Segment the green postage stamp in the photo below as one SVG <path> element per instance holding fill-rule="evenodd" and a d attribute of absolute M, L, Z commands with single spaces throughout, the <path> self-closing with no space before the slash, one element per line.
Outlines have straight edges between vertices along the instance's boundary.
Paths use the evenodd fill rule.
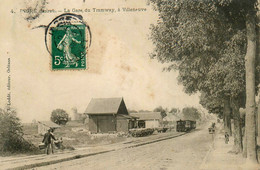
<path fill-rule="evenodd" d="M 65 26 L 56 27 L 51 29 L 52 33 L 52 68 L 55 69 L 76 68 L 80 68 L 84 69 L 86 68 L 85 49 L 85 26 L 83 25 L 63 25 Z"/>
<path fill-rule="evenodd" d="M 46 36 L 46 45 L 47 49 L 51 55 L 52 59 L 51 62 L 51 66 L 53 70 L 79 69 L 87 69 L 87 54 L 91 41 L 91 36 L 89 27 L 84 21 L 83 23 L 82 17 L 74 14 L 63 14 L 52 21 L 49 25 L 47 29 Z"/>

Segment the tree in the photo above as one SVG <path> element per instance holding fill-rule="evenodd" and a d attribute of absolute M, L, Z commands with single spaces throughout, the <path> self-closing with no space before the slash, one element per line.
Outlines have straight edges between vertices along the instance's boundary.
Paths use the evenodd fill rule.
<path fill-rule="evenodd" d="M 173 115 L 179 117 L 181 117 L 181 110 L 178 108 L 173 108 L 175 107 L 171 108 L 169 112 L 168 111 L 167 115 Z"/>
<path fill-rule="evenodd" d="M 223 102 L 217 98 L 213 96 L 209 95 L 208 95 L 204 92 L 202 92 L 200 96 L 200 103 L 204 108 L 208 110 L 208 112 L 214 114 L 218 115 L 218 117 L 223 117 Z"/>
<path fill-rule="evenodd" d="M 223 30 L 231 30 L 226 18 L 223 13 L 219 13 L 213 3 L 205 3 L 201 1 L 161 1 L 159 0 L 154 2 L 159 12 L 161 21 L 155 26 L 152 26 L 152 39 L 155 45 L 155 52 L 152 57 L 157 57 L 158 60 L 162 62 L 168 62 L 172 63 L 168 68 L 168 70 L 175 69 L 179 69 L 179 75 L 178 79 L 180 83 L 184 85 L 185 92 L 191 94 L 200 91 L 206 91 L 209 95 L 213 89 L 206 83 L 208 82 L 207 77 L 208 72 L 221 57 L 221 55 L 223 44 L 232 34 L 231 33 Z M 226 116 L 231 112 L 227 112 Z"/>
<path fill-rule="evenodd" d="M 162 117 L 163 118 L 167 116 L 166 111 L 167 113 L 167 108 L 165 109 L 161 106 L 158 107 L 153 110 L 155 112 L 160 112 Z"/>
<path fill-rule="evenodd" d="M 195 1 L 179 0 L 175 1 L 155 0 L 151 0 L 159 14 L 160 20 L 158 20 L 157 25 L 151 27 L 152 31 L 151 37 L 155 46 L 153 57 L 164 63 L 167 62 L 172 64 L 167 69 L 179 69 L 179 80 L 184 86 L 186 93 L 193 93 L 197 91 L 202 91 L 220 98 L 225 106 L 224 113 L 225 117 L 230 117 L 230 107 L 237 111 L 238 107 L 244 103 L 235 101 L 241 96 L 243 96 L 243 87 L 246 87 L 247 110 L 246 129 L 247 141 L 250 141 L 250 145 L 247 145 L 249 155 L 248 160 L 256 162 L 255 124 L 254 120 L 255 96 L 255 65 L 253 65 L 255 56 L 255 8 L 256 0 L 250 0 L 249 1 L 243 0 L 239 1 L 231 0 L 201 0 Z M 237 75 L 243 75 L 243 69 L 240 69 L 241 74 L 235 74 L 228 69 L 227 65 L 231 65 L 237 63 L 242 63 L 244 62 L 245 74 L 244 80 L 241 84 L 240 81 L 232 82 Z M 244 33 L 246 36 L 246 40 L 240 48 L 237 43 L 233 43 L 232 39 L 237 39 L 236 35 L 242 39 Z M 240 55 L 238 56 L 244 56 L 243 60 L 236 60 L 236 57 L 232 57 L 230 61 L 228 56 L 224 55 L 226 49 L 229 53 L 226 54 L 235 56 L 237 51 Z M 223 75 L 217 80 L 216 86 L 212 83 L 214 79 L 210 79 L 210 75 Z M 228 48 L 222 48 L 232 44 L 236 45 L 235 51 L 228 51 Z M 239 86 L 244 83 L 245 81 L 245 86 Z M 244 45 L 247 49 L 243 50 Z M 224 63 L 224 67 L 220 64 Z M 228 85 L 232 85 L 230 89 Z M 244 51 L 247 51 L 245 56 Z M 233 60 L 239 62 L 232 62 Z"/>
<path fill-rule="evenodd" d="M 186 107 L 182 109 L 182 112 L 184 119 L 190 120 L 194 120 L 194 121 L 202 119 L 201 118 L 201 114 L 198 110 L 197 108 L 191 107 Z"/>
<path fill-rule="evenodd" d="M 260 20 L 260 0 L 258 0 L 257 13 L 257 20 L 256 20 L 258 24 L 257 31 L 257 45 L 258 43 L 257 48 L 257 59 L 256 57 L 257 63 L 259 63 L 260 55 L 260 44 L 259 46 L 260 40 L 260 27 L 259 29 L 260 24 L 259 26 Z M 260 104 L 258 101 L 258 121 L 257 119 L 258 123 L 257 121 L 258 125 L 258 139 L 257 141 L 259 142 L 258 145 L 260 145 L 260 108 Z"/>
<path fill-rule="evenodd" d="M 16 111 L 13 109 L 1 109 L 0 107 L 0 152 L 8 152 L 6 151 L 13 152 L 20 152 L 33 151 L 38 149 L 32 144 L 23 139 L 23 131 L 22 126 L 20 120 L 16 115 Z"/>
<path fill-rule="evenodd" d="M 56 109 L 52 111 L 51 117 L 51 121 L 60 125 L 60 124 L 64 125 L 68 122 L 69 118 L 69 116 L 67 112 L 65 110 L 61 109 Z"/>
<path fill-rule="evenodd" d="M 231 126 L 231 111 L 233 116 L 234 122 L 234 152 L 242 152 L 242 137 L 240 121 L 239 108 L 245 106 L 245 86 L 246 88 L 245 79 L 245 65 L 244 56 L 246 52 L 246 35 L 245 31 L 233 29 L 232 36 L 229 40 L 224 43 L 225 45 L 222 50 L 222 56 L 211 68 L 207 76 L 206 80 L 206 85 L 211 91 L 206 94 L 211 97 L 211 102 L 214 102 L 219 105 L 220 103 L 216 100 L 219 100 L 223 106 L 223 111 L 224 123 L 225 131 L 232 135 Z"/>
<path fill-rule="evenodd" d="M 246 139 L 244 145 L 244 156 L 247 152 L 247 161 L 253 163 L 257 162 L 256 143 L 256 139 L 255 132 L 256 134 L 255 113 L 255 94 L 256 84 L 255 80 L 256 74 L 255 68 L 256 48 L 256 9 L 255 9 L 257 1 L 253 0 L 246 1 L 242 0 L 243 1 L 229 1 L 227 5 L 224 5 L 224 9 L 228 9 L 226 14 L 230 18 L 231 22 L 238 24 L 238 22 L 243 23 L 243 27 L 246 31 L 247 48 L 245 58 L 245 74 L 246 80 L 245 78 L 246 86 L 246 128 L 245 126 L 246 132 Z"/>
<path fill-rule="evenodd" d="M 185 92 L 191 94 L 200 91 L 204 91 L 211 95 L 212 91 L 214 91 L 214 87 L 208 76 L 209 72 L 220 59 L 221 58 L 223 44 L 232 34 L 223 30 L 231 30 L 226 18 L 225 18 L 223 13 L 218 13 L 213 3 L 206 4 L 200 1 L 155 1 L 159 12 L 161 21 L 155 26 L 152 26 L 152 39 L 156 46 L 153 57 L 157 57 L 158 60 L 162 62 L 168 62 L 172 63 L 168 69 L 169 70 L 173 68 L 179 69 L 179 74 L 178 81 L 184 85 Z M 227 118 L 230 112 L 226 112 Z M 212 71 L 212 75 L 216 72 Z M 227 119 L 230 123 L 230 119 Z"/>
<path fill-rule="evenodd" d="M 169 113 L 174 114 L 172 115 L 177 115 L 180 111 L 180 109 L 178 108 L 173 108 L 171 109 L 170 109 Z"/>

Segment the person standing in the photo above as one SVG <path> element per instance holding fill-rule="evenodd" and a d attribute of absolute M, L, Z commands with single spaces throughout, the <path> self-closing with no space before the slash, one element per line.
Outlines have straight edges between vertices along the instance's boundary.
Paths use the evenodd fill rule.
<path fill-rule="evenodd" d="M 54 138 L 51 138 L 51 149 L 52 155 L 54 152 L 54 145 L 55 147 L 54 143 L 54 139 L 56 141 L 55 137 L 54 136 L 54 129 L 51 129 L 50 134 L 51 132 L 51 134 Z"/>
<path fill-rule="evenodd" d="M 42 142 L 45 144 L 45 152 L 48 156 L 51 147 L 52 139 L 56 140 L 52 132 L 52 129 L 50 128 L 47 133 L 44 134 L 44 137 Z M 53 152 L 53 147 L 52 149 L 52 154 Z"/>
<path fill-rule="evenodd" d="M 228 144 L 229 140 L 229 136 L 228 132 L 225 132 L 225 143 Z"/>

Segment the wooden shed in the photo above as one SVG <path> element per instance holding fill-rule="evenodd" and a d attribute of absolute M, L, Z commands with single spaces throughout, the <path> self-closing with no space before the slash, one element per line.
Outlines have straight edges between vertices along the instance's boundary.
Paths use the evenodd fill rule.
<path fill-rule="evenodd" d="M 38 134 L 40 134 L 44 135 L 50 128 L 55 129 L 59 128 L 60 126 L 57 124 L 50 121 L 38 121 Z"/>
<path fill-rule="evenodd" d="M 160 112 L 140 112 L 138 113 L 130 113 L 131 116 L 138 117 L 137 120 L 138 129 L 139 128 L 153 128 L 160 127 L 161 124 L 163 120 L 162 116 Z"/>
<path fill-rule="evenodd" d="M 88 116 L 89 117 L 88 128 L 91 133 L 104 133 L 123 132 L 128 132 L 128 130 L 134 127 L 135 117 L 129 115 L 124 101 L 123 98 L 92 98 L 85 112 Z"/>

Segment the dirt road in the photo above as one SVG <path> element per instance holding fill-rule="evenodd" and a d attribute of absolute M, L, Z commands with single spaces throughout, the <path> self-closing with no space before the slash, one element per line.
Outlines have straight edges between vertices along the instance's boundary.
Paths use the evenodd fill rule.
<path fill-rule="evenodd" d="M 42 167 L 35 168 L 38 169 L 85 169 L 96 170 L 103 169 L 108 170 L 137 169 L 174 169 L 179 170 L 194 169 L 194 170 L 198 169 L 210 147 L 212 144 L 212 137 L 208 133 L 206 125 L 203 129 L 198 129 L 186 135 L 171 139 L 151 144 L 138 147 L 125 149 L 108 153 L 103 154 L 60 163 Z"/>

